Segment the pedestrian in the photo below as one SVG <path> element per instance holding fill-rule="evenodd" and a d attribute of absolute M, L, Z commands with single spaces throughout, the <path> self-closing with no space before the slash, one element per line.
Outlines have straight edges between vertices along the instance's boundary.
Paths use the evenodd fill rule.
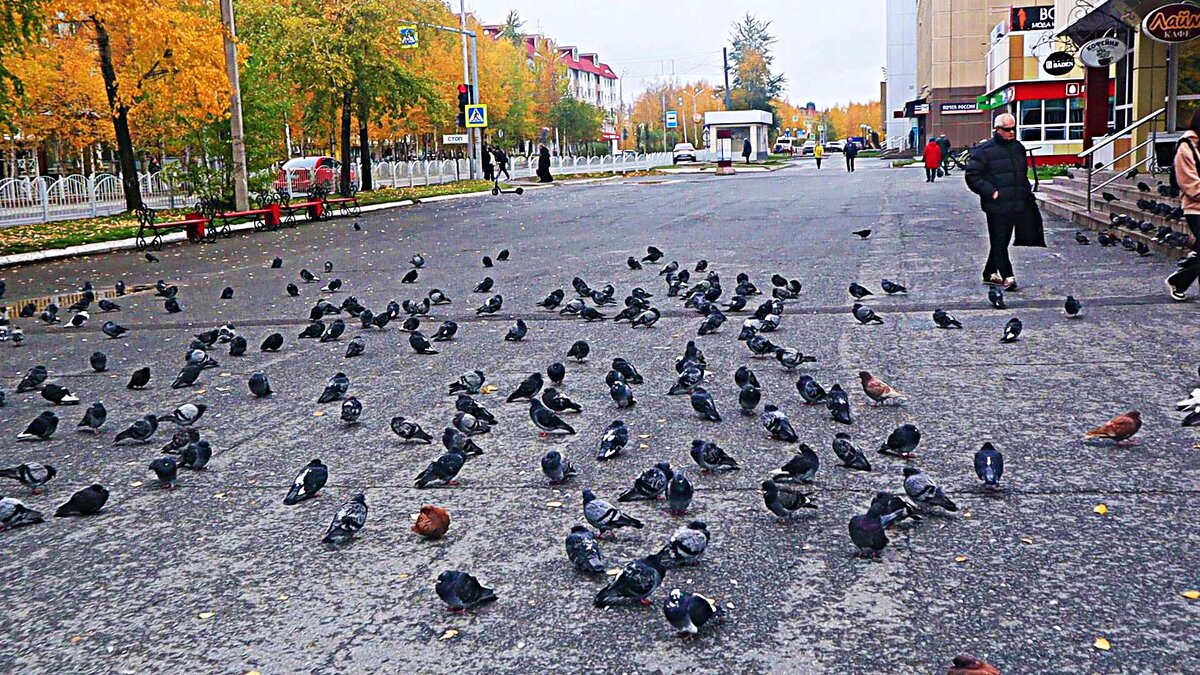
<path fill-rule="evenodd" d="M 990 250 L 983 272 L 983 282 L 992 285 L 1001 285 L 1007 290 L 1016 290 L 1016 281 L 1008 250 L 1015 228 L 1032 202 L 1032 189 L 1027 174 L 1026 148 L 1016 139 L 1016 119 L 1007 112 L 995 117 L 993 137 L 977 145 L 972 151 L 965 170 L 967 187 L 980 197 L 981 207 L 986 215 L 990 245 Z"/>
<path fill-rule="evenodd" d="M 858 153 L 858 149 L 857 144 L 852 141 L 847 141 L 844 147 L 843 151 L 845 158 L 847 170 L 849 172 L 855 172 L 855 160 Z"/>
<path fill-rule="evenodd" d="M 930 139 L 923 151 L 923 159 L 926 176 L 926 182 L 931 183 L 935 182 L 937 174 L 940 169 L 942 161 L 942 153 L 940 143 L 934 139 Z"/>
<path fill-rule="evenodd" d="M 492 155 L 489 147 L 485 144 L 481 144 L 481 152 L 483 175 L 483 179 L 486 181 L 491 181 L 495 180 L 495 167 L 492 160 Z"/>
<path fill-rule="evenodd" d="M 1177 143 L 1171 179 L 1172 185 L 1178 187 L 1186 222 L 1192 234 L 1191 251 L 1179 264 L 1179 269 L 1165 280 L 1170 296 L 1178 302 L 1186 299 L 1185 293 L 1200 275 L 1200 152 L 1197 147 L 1200 143 L 1200 107 L 1193 112 L 1187 128 Z"/>
<path fill-rule="evenodd" d="M 813 152 L 816 164 L 818 171 L 821 167 L 821 166 L 824 155 L 824 151 L 823 144 L 818 141 L 813 148 Z"/>
<path fill-rule="evenodd" d="M 745 138 L 743 144 L 742 155 L 744 158 L 746 164 L 750 164 L 750 158 L 752 153 L 752 149 L 751 142 L 749 138 Z"/>
<path fill-rule="evenodd" d="M 937 142 L 940 150 L 941 158 L 941 166 L 943 169 L 945 175 L 949 175 L 950 171 L 951 143 L 947 136 L 944 134 L 938 137 Z"/>
<path fill-rule="evenodd" d="M 540 183 L 548 183 L 554 181 L 550 171 L 550 150 L 543 142 L 539 146 L 537 175 Z"/>
<path fill-rule="evenodd" d="M 511 180 L 511 176 L 508 169 L 509 161 L 508 155 L 500 148 L 493 147 L 492 151 L 497 167 L 496 172 L 497 180 L 501 174 L 502 174 L 506 180 Z"/>

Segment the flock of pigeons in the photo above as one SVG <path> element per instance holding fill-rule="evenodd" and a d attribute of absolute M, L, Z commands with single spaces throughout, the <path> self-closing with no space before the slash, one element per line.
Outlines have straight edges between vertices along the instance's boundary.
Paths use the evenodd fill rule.
<path fill-rule="evenodd" d="M 747 360 L 772 360 L 790 374 L 815 358 L 772 340 L 802 290 L 801 281 L 772 274 L 769 290 L 759 288 L 745 272 L 730 285 L 702 259 L 689 270 L 672 260 L 658 271 L 661 295 L 698 315 L 697 338 L 719 332 L 732 314 L 744 315 L 736 339 L 745 345 Z M 564 541 L 567 560 L 580 574 L 603 576 L 608 572 L 599 541 L 622 528 L 642 529 L 644 523 L 624 505 L 664 500 L 671 514 L 686 515 L 696 491 L 685 470 L 660 461 L 642 472 L 614 503 L 582 488 L 582 523 L 571 528 Z M 847 533 L 859 557 L 879 557 L 889 544 L 888 531 L 936 511 L 953 512 L 959 508 L 931 476 L 910 463 L 923 437 L 919 428 L 907 423 L 892 430 L 876 454 L 903 462 L 897 492 L 879 491 L 862 512 L 848 520 Z M 364 331 L 381 331 L 398 322 L 416 355 L 437 355 L 437 344 L 454 340 L 459 324 L 445 319 L 427 336 L 422 324 L 434 308 L 453 302 L 442 289 L 431 289 L 421 301 L 390 302 L 377 313 L 349 295 L 337 305 L 330 301 L 344 286 L 336 277 L 325 284 L 298 338 L 339 345 L 354 322 Z M 810 484 L 821 468 L 822 456 L 801 439 L 783 409 L 765 399 L 762 385 L 748 364 L 734 372 L 739 416 L 758 417 L 764 431 L 794 455 L 759 485 L 763 508 L 783 523 L 818 505 Z M 485 452 L 475 441 L 498 425 L 497 417 L 476 397 L 495 390 L 482 370 L 473 370 L 448 385 L 457 412 L 439 435 L 444 451 L 413 478 L 416 489 L 453 484 L 472 459 Z M 706 523 L 695 519 L 677 530 L 651 554 L 628 562 L 594 595 L 596 607 L 630 602 L 647 604 L 673 567 L 700 564 L 711 539 Z M 203 404 L 183 403 L 167 414 L 146 414 L 115 435 L 113 443 L 149 444 L 167 423 L 174 432 L 148 466 L 163 489 L 175 486 L 181 469 L 204 470 L 214 451 L 196 426 L 208 409 Z M 626 322 L 632 330 L 652 330 L 664 313 L 654 305 L 657 294 L 636 286 L 620 301 L 612 283 L 596 288 L 575 276 L 571 293 L 557 288 L 537 304 L 538 310 L 576 317 L 585 325 L 606 321 Z M 507 394 L 505 402 L 527 405 L 529 419 L 542 436 L 576 434 L 568 419 L 584 409 L 563 392 L 566 363 L 586 361 L 593 352 L 587 340 L 579 340 L 543 373 L 530 373 Z M 855 422 L 849 392 L 837 382 L 826 388 L 808 373 L 798 373 L 795 387 L 804 405 L 821 406 L 847 430 L 837 433 L 830 444 L 841 469 L 868 472 L 876 469 L 848 432 Z M 613 419 L 596 442 L 596 462 L 620 457 L 631 437 L 620 412 L 638 404 L 638 389 L 648 385 L 631 360 L 616 356 L 604 380 L 612 402 Z M 675 361 L 676 382 L 664 390 L 670 396 L 687 397 L 700 429 L 724 419 L 711 392 L 710 365 L 697 340 L 691 340 Z M 215 350 L 224 348 L 233 357 L 247 354 L 249 341 L 231 324 L 194 334 L 183 351 L 183 363 L 169 387 L 182 390 L 197 383 L 205 370 L 216 367 Z M 44 441 L 57 433 L 60 407 L 81 404 L 81 398 L 53 380 L 45 365 L 34 365 L 15 388 L 18 393 L 37 391 L 52 407 L 39 413 L 16 438 L 21 441 Z M 721 616 L 724 610 L 713 598 L 675 588 L 663 598 L 663 615 L 679 633 L 690 636 Z M 438 578 L 434 592 L 454 611 L 497 600 L 497 594 L 465 570 L 446 570 Z M 322 538 L 331 548 L 349 543 L 365 526 L 369 510 L 362 492 L 340 506 Z M 336 372 L 315 399 L 320 404 L 338 403 L 343 423 L 356 424 L 363 410 L 346 373 Z M 317 457 L 299 470 L 282 503 L 295 506 L 319 494 L 329 479 L 329 467 Z M 689 455 L 703 475 L 740 470 L 736 458 L 712 440 L 695 438 Z M 973 468 L 986 494 L 1003 492 L 1004 455 L 989 442 L 974 455 Z M 54 516 L 90 516 L 104 509 L 110 492 L 96 483 L 74 493 Z M 1087 433 L 1087 438 L 1129 443 L 1141 427 L 1140 413 L 1132 410 Z M 36 493 L 59 474 L 52 464 L 25 463 L 0 471 L 0 478 L 14 479 Z M 862 392 L 873 405 L 903 404 L 907 395 L 865 370 L 857 373 Z M 42 514 L 12 496 L 0 497 L 0 530 L 43 522 Z M 549 484 L 559 485 L 579 480 L 573 462 L 558 449 L 549 449 L 539 463 Z M 412 529 L 423 537 L 436 540 L 447 533 L 452 517 L 444 508 L 426 504 Z M 849 285 L 854 320 L 867 327 L 885 320 L 864 303 L 875 292 L 856 282 Z M 406 443 L 433 444 L 436 438 L 413 420 L 398 415 L 390 420 L 390 430 Z M 479 315 L 499 313 L 505 302 L 489 275 L 471 290 L 487 297 L 474 311 Z M 77 428 L 102 434 L 108 415 L 103 403 L 87 406 Z M 65 325 L 83 329 L 95 297 L 89 282 Z M 182 311 L 177 287 L 160 281 L 155 289 L 169 314 Z M 1187 425 L 1200 422 L 1200 388 L 1178 404 Z M 252 397 L 273 395 L 266 372 L 255 372 L 246 383 Z M 645 256 L 627 258 L 632 271 L 662 261 L 666 254 L 650 245 Z M 954 330 L 964 326 L 940 308 L 931 317 L 938 329 Z M 530 333 L 526 322 L 517 318 L 503 340 L 520 342 Z M 134 371 L 126 387 L 136 391 L 150 384 L 149 367 Z M 1016 342 L 1023 328 L 1015 316 L 1004 325 L 1002 342 Z M 114 320 L 105 320 L 99 332 L 114 340 L 130 332 Z M 346 339 L 346 359 L 363 354 L 366 347 L 361 334 Z M 282 349 L 286 341 L 282 333 L 272 333 L 258 347 L 265 353 Z M 416 283 L 427 261 L 418 253 L 402 282 Z M 879 287 L 886 295 L 907 294 L 905 286 L 884 278 Z M 1003 289 L 992 286 L 987 301 L 997 309 L 1006 309 Z M 107 355 L 97 350 L 88 363 L 97 373 L 107 370 Z M 116 301 L 101 299 L 96 306 L 105 315 L 121 311 Z M 39 315 L 46 324 L 60 321 L 58 307 L 50 306 Z M 482 260 L 485 269 L 510 259 L 506 250 Z M 301 284 L 320 284 L 321 278 L 304 268 L 298 275 Z M 1081 303 L 1068 296 L 1066 315 L 1079 316 Z M 5 315 L 5 339 L 21 344 Z M 21 309 L 22 317 L 38 314 L 31 304 Z M 289 282 L 285 292 L 298 297 L 299 286 Z M 226 287 L 220 297 L 233 298 L 234 289 Z M 280 269 L 284 261 L 276 257 L 270 267 Z M 866 240 L 870 229 L 853 233 Z"/>

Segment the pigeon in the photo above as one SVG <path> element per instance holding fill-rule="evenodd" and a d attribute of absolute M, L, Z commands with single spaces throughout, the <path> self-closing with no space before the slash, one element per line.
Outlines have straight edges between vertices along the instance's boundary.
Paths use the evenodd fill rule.
<path fill-rule="evenodd" d="M 66 388 L 53 383 L 48 383 L 41 389 L 41 394 L 44 399 L 57 405 L 77 405 L 81 400 Z"/>
<path fill-rule="evenodd" d="M 264 352 L 275 352 L 282 348 L 284 341 L 282 334 L 278 333 L 273 333 L 263 340 L 260 346 L 260 350 Z"/>
<path fill-rule="evenodd" d="M 69 500 L 58 508 L 54 513 L 54 517 L 84 516 L 93 515 L 101 510 L 108 500 L 109 492 L 105 487 L 99 484 L 93 484 L 74 493 Z"/>
<path fill-rule="evenodd" d="M 242 356 L 246 353 L 248 346 L 247 340 L 243 335 L 238 335 L 231 338 L 229 352 L 230 356 Z"/>
<path fill-rule="evenodd" d="M 890 401 L 896 401 L 907 400 L 907 396 L 880 379 L 865 371 L 860 371 L 859 375 L 864 393 L 872 400 L 881 405 Z"/>
<path fill-rule="evenodd" d="M 406 284 L 415 283 L 418 279 L 419 274 L 417 269 L 411 269 L 402 277 L 401 282 Z"/>
<path fill-rule="evenodd" d="M 272 269 L 279 269 L 282 267 L 283 261 L 281 257 L 275 257 L 272 261 L 270 267 Z"/>
<path fill-rule="evenodd" d="M 425 264 L 425 260 L 421 254 L 418 253 L 413 255 L 410 259 L 409 263 L 415 268 L 422 268 Z"/>
<path fill-rule="evenodd" d="M 353 538 L 365 525 L 368 514 L 368 509 L 363 492 L 359 493 L 341 506 L 333 518 L 325 535 L 322 542 L 328 545 L 342 545 L 350 542 Z"/>
<path fill-rule="evenodd" d="M 936 506 L 952 512 L 958 510 L 957 505 L 946 496 L 941 488 L 926 474 L 916 467 L 907 466 L 903 469 L 905 493 L 918 504 L 926 506 Z"/>
<path fill-rule="evenodd" d="M 211 459 L 212 455 L 212 451 L 211 446 L 208 441 L 199 440 L 185 446 L 180 452 L 180 458 L 178 461 L 178 468 L 189 468 L 199 470 L 205 468 Z"/>
<path fill-rule="evenodd" d="M 10 497 L 0 497 L 0 531 L 15 529 L 19 527 L 36 524 L 44 522 L 42 512 L 30 509 L 21 501 Z"/>
<path fill-rule="evenodd" d="M 331 322 L 323 333 L 319 337 L 319 343 L 325 343 L 338 340 L 345 331 L 346 325 L 343 319 L 338 318 Z"/>
<path fill-rule="evenodd" d="M 415 488 L 426 488 L 435 483 L 447 485 L 457 485 L 455 478 L 465 463 L 466 459 L 465 453 L 460 450 L 448 450 L 419 473 L 414 480 Z"/>
<path fill-rule="evenodd" d="M 862 286 L 856 282 L 852 282 L 849 286 L 849 292 L 856 300 L 860 300 L 867 296 L 875 295 L 870 290 Z"/>
<path fill-rule="evenodd" d="M 89 358 L 89 364 L 94 371 L 98 373 L 105 372 L 107 369 L 107 356 L 104 352 L 96 351 Z"/>
<path fill-rule="evenodd" d="M 641 260 L 644 262 L 656 263 L 665 255 L 661 250 L 654 246 L 647 246 L 647 254 Z"/>
<path fill-rule="evenodd" d="M 1101 197 L 1107 202 L 1120 201 L 1115 195 L 1109 192 L 1105 191 L 1101 193 Z"/>
<path fill-rule="evenodd" d="M 740 469 L 738 463 L 721 448 L 716 443 L 699 439 L 693 439 L 690 455 L 697 465 L 701 467 L 704 473 L 711 473 L 717 471 L 731 471 Z"/>
<path fill-rule="evenodd" d="M 403 440 L 408 441 L 414 441 L 425 444 L 431 444 L 433 440 L 416 422 L 412 422 L 401 416 L 394 416 L 390 422 L 390 427 L 393 432 Z"/>
<path fill-rule="evenodd" d="M 543 379 L 541 373 L 536 372 L 531 374 L 521 382 L 515 390 L 506 397 L 506 402 L 510 403 L 521 399 L 532 400 L 539 392 L 542 388 L 543 384 Z"/>
<path fill-rule="evenodd" d="M 634 600 L 646 605 L 650 604 L 649 596 L 657 589 L 664 579 L 666 571 L 660 554 L 656 553 L 647 557 L 627 563 L 619 574 L 597 593 L 593 603 L 597 607 L 607 607 L 623 600 Z"/>
<path fill-rule="evenodd" d="M 1083 233 L 1078 230 L 1075 234 L 1074 239 L 1079 245 L 1090 245 L 1090 239 Z"/>
<path fill-rule="evenodd" d="M 1068 295 L 1064 304 L 1064 313 L 1069 318 L 1077 318 L 1081 316 L 1080 312 L 1082 305 L 1074 296 Z"/>
<path fill-rule="evenodd" d="M 834 420 L 840 423 L 849 425 L 853 423 L 848 394 L 841 388 L 840 384 L 834 384 L 827 394 L 825 400 L 826 406 Z"/>
<path fill-rule="evenodd" d="M 763 426 L 773 438 L 793 444 L 799 440 L 798 435 L 786 415 L 776 406 L 772 404 L 764 406 L 764 411 L 759 418 Z"/>
<path fill-rule="evenodd" d="M 467 413 L 490 426 L 494 426 L 496 422 L 494 415 L 468 395 L 464 394 L 459 394 L 455 404 L 456 411 Z"/>
<path fill-rule="evenodd" d="M 849 434 L 842 432 L 838 432 L 835 436 L 833 443 L 833 449 L 835 454 L 842 462 L 844 467 L 850 469 L 864 471 L 871 471 L 871 466 L 865 455 L 854 445 Z"/>
<path fill-rule="evenodd" d="M 721 418 L 715 406 L 715 402 L 710 394 L 702 387 L 695 387 L 691 393 L 690 398 L 693 410 L 699 414 L 701 419 L 714 422 L 720 422 Z"/>
<path fill-rule="evenodd" d="M 494 280 L 490 277 L 486 277 L 473 288 L 473 293 L 485 293 L 490 292 L 494 285 Z"/>
<path fill-rule="evenodd" d="M 173 389 L 185 388 L 194 384 L 198 379 L 203 369 L 203 365 L 190 363 L 183 367 L 173 381 L 170 388 Z"/>
<path fill-rule="evenodd" d="M 800 443 L 796 454 L 776 472 L 772 479 L 778 482 L 811 482 L 820 468 L 820 459 L 813 449 L 806 444 Z"/>
<path fill-rule="evenodd" d="M 907 288 L 900 284 L 885 278 L 881 280 L 881 287 L 883 291 L 889 295 L 904 294 L 908 293 Z"/>
<path fill-rule="evenodd" d="M 974 466 L 976 474 L 984 482 L 984 491 L 996 491 L 1000 489 L 999 482 L 1003 474 L 1004 464 L 1003 455 L 989 442 L 985 442 L 974 456 Z"/>
<path fill-rule="evenodd" d="M 446 320 L 441 324 L 436 332 L 430 337 L 431 341 L 449 341 L 453 339 L 457 332 L 458 328 L 458 324 L 451 320 Z"/>
<path fill-rule="evenodd" d="M 743 365 L 738 367 L 734 374 L 734 380 L 737 387 L 742 388 L 748 385 L 761 389 L 760 383 L 752 370 L 747 366 Z"/>
<path fill-rule="evenodd" d="M 761 490 L 766 508 L 771 512 L 776 515 L 780 523 L 786 523 L 800 508 L 817 509 L 816 505 L 810 498 L 812 494 L 780 486 L 773 480 L 766 480 L 761 483 Z"/>
<path fill-rule="evenodd" d="M 865 229 L 856 231 L 852 232 L 852 234 L 857 236 L 864 240 L 868 238 L 872 233 L 872 229 Z"/>
<path fill-rule="evenodd" d="M 256 397 L 261 398 L 269 396 L 273 393 L 266 375 L 261 372 L 255 372 L 250 378 L 248 382 L 248 386 L 252 394 Z"/>
<path fill-rule="evenodd" d="M 546 295 L 548 296 L 536 305 L 549 310 L 557 309 L 564 297 L 564 293 L 562 289 L 557 289 Z"/>
<path fill-rule="evenodd" d="M 459 612 L 474 608 L 482 604 L 497 600 L 494 590 L 484 586 L 473 576 L 465 572 L 454 570 L 446 570 L 439 575 L 435 588 L 437 594 L 449 607 L 452 611 Z"/>
<path fill-rule="evenodd" d="M 298 335 L 298 339 L 318 339 L 325 333 L 326 327 L 323 321 L 314 321 L 302 330 Z"/>
<path fill-rule="evenodd" d="M 582 412 L 582 407 L 567 397 L 563 395 L 554 387 L 548 387 L 542 391 L 542 402 L 551 410 L 557 413 L 572 412 Z"/>
<path fill-rule="evenodd" d="M 63 326 L 65 328 L 71 327 L 72 328 L 77 328 L 82 326 L 89 320 L 90 316 L 88 312 L 84 311 L 78 311 L 71 319 L 68 323 Z"/>
<path fill-rule="evenodd" d="M 1139 256 L 1145 257 L 1150 255 L 1151 251 L 1147 243 L 1140 240 L 1136 242 L 1136 247 L 1135 249 Z"/>
<path fill-rule="evenodd" d="M 545 436 L 550 432 L 562 431 L 569 435 L 576 434 L 575 430 L 539 400 L 531 397 L 529 414 L 532 421 L 542 432 L 538 435 Z"/>
<path fill-rule="evenodd" d="M 173 457 L 167 456 L 157 458 L 150 463 L 149 469 L 154 472 L 158 481 L 160 489 L 172 489 L 177 478 L 178 466 L 178 461 Z"/>
<path fill-rule="evenodd" d="M 761 400 L 761 390 L 757 387 L 748 383 L 739 390 L 738 402 L 741 412 L 746 415 L 754 415 L 756 407 Z"/>
<path fill-rule="evenodd" d="M 1001 675 L 1001 671 L 990 663 L 966 653 L 962 653 L 955 656 L 952 660 L 952 667 L 948 669 L 947 675 Z"/>
<path fill-rule="evenodd" d="M 344 400 L 341 407 L 340 419 L 348 424 L 353 424 L 357 423 L 362 411 L 363 406 L 359 400 L 355 397 L 349 397 Z"/>
<path fill-rule="evenodd" d="M 915 458 L 914 452 L 921 440 L 921 432 L 914 424 L 904 424 L 893 430 L 889 435 L 886 441 L 879 449 L 880 454 L 889 455 L 905 459 Z"/>
<path fill-rule="evenodd" d="M 632 390 L 623 379 L 618 379 L 610 385 L 609 390 L 610 395 L 618 409 L 628 408 L 637 404 Z"/>
<path fill-rule="evenodd" d="M 629 256 L 626 262 L 628 267 L 632 270 L 642 270 L 643 268 L 642 264 L 633 256 Z"/>
<path fill-rule="evenodd" d="M 514 326 L 509 329 L 504 338 L 505 341 L 522 341 L 527 334 L 528 328 L 524 320 L 517 318 Z"/>
<path fill-rule="evenodd" d="M 668 395 L 676 395 L 689 394 L 700 385 L 703 379 L 703 371 L 698 367 L 688 367 L 681 372 L 677 381 L 668 391 Z"/>
<path fill-rule="evenodd" d="M 883 324 L 883 319 L 878 316 L 869 308 L 859 303 L 855 303 L 852 308 L 853 317 L 860 322 L 860 324 L 866 325 L 874 323 L 879 324 Z"/>
<path fill-rule="evenodd" d="M 627 444 L 629 439 L 629 433 L 628 429 L 622 420 L 613 420 L 607 428 L 600 441 L 597 456 L 598 462 L 614 458 L 620 454 Z"/>
<path fill-rule="evenodd" d="M 343 287 L 343 281 L 339 278 L 335 278 L 328 282 L 325 286 L 320 289 L 320 292 L 325 293 L 336 293 Z"/>
<path fill-rule="evenodd" d="M 42 487 L 57 475 L 57 469 L 52 465 L 36 463 L 23 463 L 14 467 L 4 469 L 0 469 L 0 477 L 19 481 L 23 485 L 30 488 L 32 494 L 40 494 Z"/>
<path fill-rule="evenodd" d="M 854 516 L 848 523 L 848 528 L 851 539 L 858 549 L 856 555 L 863 557 L 878 557 L 889 541 L 885 532 L 880 513 L 883 506 L 880 502 L 873 502 L 867 513 Z"/>
<path fill-rule="evenodd" d="M 605 569 L 601 550 L 595 537 L 585 525 L 574 525 L 565 540 L 565 546 L 568 559 L 579 573 L 596 575 L 605 573 Z"/>
<path fill-rule="evenodd" d="M 626 515 L 608 502 L 604 500 L 597 498 L 591 490 L 584 490 L 582 494 L 584 515 L 586 520 L 602 534 L 624 527 L 632 527 L 639 530 L 644 526 L 641 521 L 631 516 Z"/>
<path fill-rule="evenodd" d="M 196 404 L 189 403 L 178 406 L 169 416 L 160 416 L 159 421 L 172 422 L 180 426 L 190 426 L 194 424 L 203 416 L 206 411 L 208 406 L 204 404 Z"/>
<path fill-rule="evenodd" d="M 992 307 L 1002 310 L 1007 309 L 1004 298 L 1004 293 L 1001 287 L 997 286 L 990 286 L 988 290 L 988 300 Z"/>
<path fill-rule="evenodd" d="M 113 444 L 115 445 L 125 440 L 133 440 L 143 444 L 149 441 L 157 430 L 159 423 L 158 415 L 148 414 L 132 423 L 128 428 L 118 434 L 114 439 Z"/>
<path fill-rule="evenodd" d="M 446 296 L 444 292 L 436 288 L 429 291 L 428 297 L 432 305 L 438 305 L 451 304 L 452 300 Z"/>
<path fill-rule="evenodd" d="M 440 351 L 432 349 L 432 345 L 422 332 L 418 331 L 413 331 L 409 336 L 409 343 L 414 352 L 423 355 L 436 355 Z"/>
<path fill-rule="evenodd" d="M 452 426 L 460 432 L 468 436 L 482 435 L 490 432 L 491 428 L 488 422 L 479 418 L 468 412 L 462 411 L 458 411 L 452 419 Z"/>
<path fill-rule="evenodd" d="M 234 289 L 231 287 L 225 287 L 222 291 L 220 295 L 220 300 L 226 300 L 233 299 L 234 295 Z"/>
<path fill-rule="evenodd" d="M 510 251 L 507 249 L 503 249 L 497 253 L 495 260 L 498 261 L 508 261 L 510 258 Z"/>
<path fill-rule="evenodd" d="M 578 362 L 582 362 L 586 359 L 590 352 L 590 346 L 585 340 L 579 340 L 572 344 L 566 355 L 569 358 L 574 358 Z"/>
<path fill-rule="evenodd" d="M 181 428 L 174 433 L 171 439 L 160 451 L 165 454 L 178 454 L 187 446 L 200 440 L 200 432 L 193 428 Z"/>
<path fill-rule="evenodd" d="M 347 345 L 347 348 L 345 354 L 345 358 L 351 358 L 362 355 L 365 350 L 365 342 L 361 336 L 354 336 Z"/>
<path fill-rule="evenodd" d="M 483 268 L 492 268 L 494 265 L 492 258 L 490 256 L 484 255 L 481 260 Z"/>
<path fill-rule="evenodd" d="M 328 480 L 328 468 L 319 458 L 312 460 L 298 472 L 289 491 L 283 500 L 283 504 L 291 506 L 310 498 L 315 497 L 320 490 L 325 486 Z"/>
<path fill-rule="evenodd" d="M 551 449 L 542 457 L 540 464 L 542 470 L 549 480 L 552 485 L 558 485 L 568 480 L 576 475 L 576 471 L 570 461 L 563 457 L 559 451 Z"/>
<path fill-rule="evenodd" d="M 667 485 L 666 496 L 669 512 L 673 515 L 681 515 L 686 513 L 694 494 L 694 488 L 682 470 L 675 470 Z"/>
<path fill-rule="evenodd" d="M 1013 317 L 1006 323 L 1001 340 L 1002 343 L 1011 343 L 1016 341 L 1022 331 L 1023 325 L 1019 318 Z"/>
<path fill-rule="evenodd" d="M 961 329 L 963 324 L 951 315 L 941 309 L 936 309 L 933 314 L 933 321 L 938 328 L 945 329 Z"/>
<path fill-rule="evenodd" d="M 629 385 L 639 385 L 644 383 L 644 378 L 628 360 L 618 357 L 613 359 L 611 366 L 613 370 L 619 373 Z"/>
<path fill-rule="evenodd" d="M 482 370 L 474 370 L 463 374 L 459 377 L 458 381 L 449 385 L 449 395 L 460 394 L 479 394 L 481 388 L 486 380 L 486 376 Z"/>
<path fill-rule="evenodd" d="M 53 435 L 57 428 L 59 420 L 56 414 L 50 411 L 45 411 L 41 413 L 16 437 L 18 441 L 33 440 L 47 440 Z"/>
<path fill-rule="evenodd" d="M 165 300 L 164 305 L 165 311 L 170 314 L 179 313 L 183 312 L 183 308 L 176 297 L 170 297 Z"/>
<path fill-rule="evenodd" d="M 658 274 L 661 276 L 666 276 L 670 279 L 679 269 L 679 265 L 678 261 L 672 261 L 663 267 Z"/>
<path fill-rule="evenodd" d="M 705 522 L 697 520 L 689 523 L 685 527 L 677 529 L 659 553 L 661 559 L 672 566 L 679 566 L 696 565 L 706 550 L 711 536 Z"/>
<path fill-rule="evenodd" d="M 628 502 L 642 500 L 656 500 L 665 493 L 669 481 L 674 473 L 668 462 L 659 462 L 645 471 L 636 479 L 632 488 L 626 491 L 618 498 L 618 502 Z"/>
<path fill-rule="evenodd" d="M 325 404 L 342 398 L 346 393 L 350 385 L 350 381 L 344 372 L 338 372 L 329 379 L 326 386 L 316 402 L 319 404 Z"/>
<path fill-rule="evenodd" d="M 293 283 L 287 283 L 286 290 L 287 294 L 291 297 L 299 297 L 299 288 Z"/>
<path fill-rule="evenodd" d="M 100 428 L 105 423 L 107 416 L 107 411 L 102 402 L 96 402 L 89 407 L 82 418 L 77 427 L 89 429 L 94 433 L 99 433 Z"/>
<path fill-rule="evenodd" d="M 306 283 L 312 283 L 321 280 L 306 269 L 300 269 L 299 275 L 302 281 Z"/>
<path fill-rule="evenodd" d="M 776 359 L 786 370 L 791 371 L 802 364 L 816 361 L 815 357 L 805 355 L 797 350 L 792 348 L 779 347 L 774 350 Z"/>
<path fill-rule="evenodd" d="M 673 628 L 679 633 L 685 637 L 697 634 L 704 626 L 716 623 L 723 617 L 724 611 L 714 600 L 698 594 L 683 591 L 679 589 L 672 589 L 664 601 L 663 607 L 664 615 Z"/>
<path fill-rule="evenodd" d="M 448 511 L 440 507 L 432 505 L 423 505 L 411 530 L 428 540 L 437 540 L 443 538 L 450 526 L 451 518 Z"/>
<path fill-rule="evenodd" d="M 39 389 L 48 377 L 48 371 L 45 366 L 39 364 L 29 369 L 26 374 L 18 384 L 16 390 L 18 393 L 22 393 Z"/>
<path fill-rule="evenodd" d="M 489 314 L 494 314 L 500 310 L 503 304 L 503 297 L 499 293 L 488 298 L 482 306 L 478 307 L 475 311 L 476 315 Z"/>
<path fill-rule="evenodd" d="M 158 263 L 159 259 L 151 253 L 147 252 L 144 255 L 145 260 L 150 263 Z"/>
<path fill-rule="evenodd" d="M 1141 415 L 1139 411 L 1134 410 L 1117 416 L 1100 427 L 1088 431 L 1085 435 L 1085 439 L 1109 439 L 1120 445 L 1126 444 L 1140 429 L 1142 425 Z M 1136 442 L 1127 444 L 1136 444 Z"/>

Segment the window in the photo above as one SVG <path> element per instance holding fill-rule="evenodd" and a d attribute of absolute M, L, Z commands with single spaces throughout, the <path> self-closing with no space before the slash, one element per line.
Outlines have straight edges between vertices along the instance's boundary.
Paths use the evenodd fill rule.
<path fill-rule="evenodd" d="M 1018 111 L 1018 138 L 1023 141 L 1058 141 L 1083 139 L 1083 100 L 1078 98 L 1066 99 L 1032 100 L 1020 101 Z"/>

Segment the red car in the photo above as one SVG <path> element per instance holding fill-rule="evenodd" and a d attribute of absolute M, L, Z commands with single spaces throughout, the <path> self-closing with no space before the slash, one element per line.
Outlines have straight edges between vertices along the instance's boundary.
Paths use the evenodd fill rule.
<path fill-rule="evenodd" d="M 277 189 L 288 190 L 290 177 L 290 190 L 294 193 L 308 192 L 314 185 L 324 185 L 335 192 L 340 180 L 341 163 L 330 156 L 308 156 L 291 159 L 284 163 L 275 185 Z M 356 190 L 360 182 L 356 165 L 351 164 L 351 184 Z"/>

